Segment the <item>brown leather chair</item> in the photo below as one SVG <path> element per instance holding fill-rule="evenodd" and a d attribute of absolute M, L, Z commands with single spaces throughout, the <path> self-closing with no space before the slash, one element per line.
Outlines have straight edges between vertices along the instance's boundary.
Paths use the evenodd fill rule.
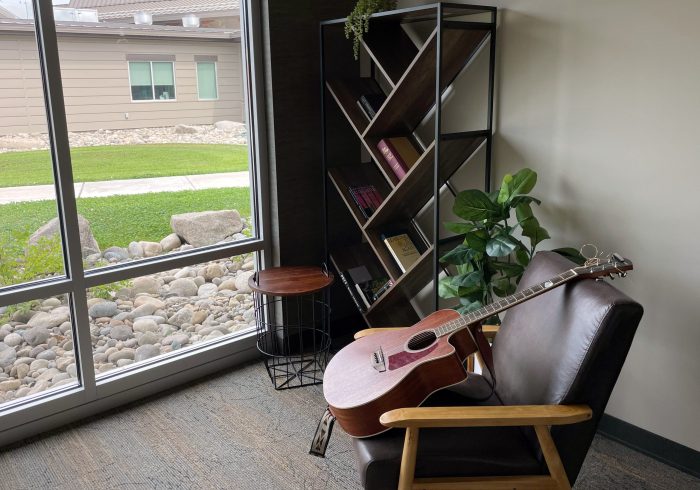
<path fill-rule="evenodd" d="M 401 488 L 431 488 L 429 483 L 445 485 L 432 488 L 567 488 L 575 482 L 630 347 L 643 311 L 641 306 L 607 282 L 588 279 L 570 283 L 508 310 L 493 344 L 496 385 L 492 391 L 488 378 L 474 374 L 462 385 L 434 394 L 422 407 L 396 410 L 382 415 L 382 423 L 395 429 L 375 437 L 353 440 L 363 486 L 369 490 L 384 490 L 398 487 L 401 470 Z M 576 265 L 556 253 L 542 252 L 534 257 L 520 282 L 519 289 L 541 282 Z"/>

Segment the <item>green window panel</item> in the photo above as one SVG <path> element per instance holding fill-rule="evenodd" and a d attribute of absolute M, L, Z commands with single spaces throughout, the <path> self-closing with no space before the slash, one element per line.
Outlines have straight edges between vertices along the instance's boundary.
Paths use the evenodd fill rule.
<path fill-rule="evenodd" d="M 197 62 L 197 76 L 198 98 L 201 100 L 213 100 L 218 99 L 216 68 L 216 62 Z"/>
<path fill-rule="evenodd" d="M 152 83 L 150 62 L 129 62 L 129 73 L 132 96 L 132 100 L 153 100 L 153 87 Z"/>

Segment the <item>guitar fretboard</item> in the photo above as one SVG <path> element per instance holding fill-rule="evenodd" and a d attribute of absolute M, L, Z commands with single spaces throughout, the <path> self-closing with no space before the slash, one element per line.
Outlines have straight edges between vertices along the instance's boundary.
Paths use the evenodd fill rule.
<path fill-rule="evenodd" d="M 434 330 L 438 337 L 450 334 L 460 329 L 490 317 L 515 305 L 556 287 L 572 279 L 578 275 L 576 271 L 572 269 L 560 274 L 546 281 L 542 282 L 476 310 L 444 324 Z"/>

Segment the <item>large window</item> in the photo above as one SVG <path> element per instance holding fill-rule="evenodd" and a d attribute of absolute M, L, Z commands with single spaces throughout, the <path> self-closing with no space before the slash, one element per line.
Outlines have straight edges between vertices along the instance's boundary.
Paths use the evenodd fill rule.
<path fill-rule="evenodd" d="M 218 99 L 216 62 L 212 61 L 206 61 L 204 62 L 197 62 L 197 80 L 198 96 L 199 100 L 214 100 Z"/>
<path fill-rule="evenodd" d="M 0 120 L 0 441 L 17 428 L 71 409 L 104 406 L 104 401 L 134 396 L 217 368 L 255 352 L 253 303 L 248 280 L 264 262 L 264 171 L 258 160 L 260 112 L 254 98 L 256 77 L 260 76 L 250 39 L 249 25 L 259 25 L 241 14 L 241 28 L 217 29 L 133 25 L 130 18 L 105 22 L 100 28 L 76 30 L 75 26 L 54 22 L 50 2 L 26 0 L 37 4 L 36 37 L 31 32 L 0 40 L 4 66 L 18 66 L 6 71 L 0 91 L 0 107 L 8 108 Z M 177 67 L 177 104 L 137 104 L 132 101 L 175 100 Z M 131 94 L 124 93 L 126 61 Z M 250 2 L 240 2 L 244 13 Z"/>
<path fill-rule="evenodd" d="M 175 99 L 175 82 L 173 62 L 163 61 L 129 61 L 129 74 L 132 98 L 133 101 L 159 100 L 171 100 Z"/>

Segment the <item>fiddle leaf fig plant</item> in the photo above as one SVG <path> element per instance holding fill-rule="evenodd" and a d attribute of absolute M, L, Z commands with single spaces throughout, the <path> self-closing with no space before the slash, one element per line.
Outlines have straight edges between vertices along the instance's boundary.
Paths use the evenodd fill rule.
<path fill-rule="evenodd" d="M 529 194 L 537 183 L 537 174 L 529 168 L 525 168 L 512 175 L 508 174 L 504 177 L 498 190 L 488 193 L 475 189 L 460 192 L 456 197 L 452 212 L 465 221 L 443 223 L 449 231 L 464 236 L 462 243 L 441 257 L 441 263 L 454 265 L 458 274 L 440 279 L 439 294 L 442 298 L 459 298 L 457 311 L 464 314 L 493 302 L 494 296 L 504 297 L 514 293 L 517 285 L 539 244 L 550 237 L 546 229 L 542 227 L 532 211 L 532 204 L 540 205 L 541 201 Z M 579 252 L 572 248 L 562 248 L 555 251 L 579 263 L 581 259 Z M 491 318 L 489 322 L 497 322 L 498 318 Z"/>
<path fill-rule="evenodd" d="M 349 14 L 345 23 L 345 35 L 348 40 L 353 35 L 353 53 L 356 61 L 359 57 L 359 51 L 361 42 L 365 33 L 369 32 L 369 17 L 375 13 L 396 8 L 397 0 L 359 0 L 350 14 Z"/>

